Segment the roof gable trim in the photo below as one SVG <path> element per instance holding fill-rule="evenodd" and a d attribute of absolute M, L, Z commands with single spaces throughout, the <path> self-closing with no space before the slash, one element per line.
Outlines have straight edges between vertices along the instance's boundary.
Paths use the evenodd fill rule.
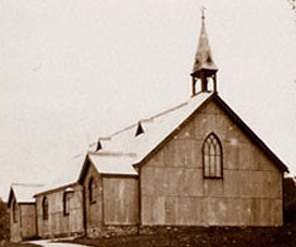
<path fill-rule="evenodd" d="M 149 160 L 151 156 L 155 153 L 164 145 L 170 140 L 172 139 L 175 134 L 179 132 L 182 128 L 184 126 L 190 121 L 193 116 L 212 100 L 213 97 L 215 97 L 216 93 L 214 93 L 209 97 L 196 108 L 189 116 L 185 119 L 173 130 L 152 150 L 144 157 L 140 160 L 135 163 L 134 166 L 135 167 L 141 167 Z"/>
<path fill-rule="evenodd" d="M 274 153 L 259 137 L 234 111 L 227 105 L 225 101 L 224 101 L 218 96 L 214 98 L 214 102 L 216 102 L 226 113 L 235 123 L 235 124 L 239 126 L 242 131 L 253 141 L 258 145 L 261 150 L 265 153 L 267 157 L 273 161 L 281 171 L 285 172 L 289 172 L 288 168 L 287 167 Z"/>
<path fill-rule="evenodd" d="M 225 112 L 240 128 L 250 139 L 256 143 L 259 147 L 268 157 L 270 159 L 276 164 L 279 170 L 285 172 L 289 172 L 288 168 L 284 164 L 268 147 L 243 121 L 218 95 L 217 93 L 214 93 L 199 106 L 176 128 L 166 137 L 150 152 L 141 160 L 134 164 L 135 167 L 142 167 L 149 160 L 151 156 L 155 153 L 164 145 L 173 138 L 173 136 L 179 132 L 192 118 L 194 116 L 212 100 L 220 106 Z"/>

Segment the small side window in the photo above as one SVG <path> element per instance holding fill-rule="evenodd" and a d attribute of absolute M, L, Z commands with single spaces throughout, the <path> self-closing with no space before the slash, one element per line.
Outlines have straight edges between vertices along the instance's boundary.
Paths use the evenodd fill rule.
<path fill-rule="evenodd" d="M 46 220 L 48 219 L 48 207 L 49 209 L 48 205 L 48 201 L 47 197 L 44 197 L 42 203 L 42 207 L 43 219 Z"/>
<path fill-rule="evenodd" d="M 18 206 L 16 201 L 14 199 L 12 207 L 12 212 L 13 222 L 16 223 L 18 222 Z"/>
<path fill-rule="evenodd" d="M 89 203 L 91 204 L 96 202 L 95 197 L 95 193 L 97 186 L 95 180 L 92 178 L 90 178 L 88 186 L 89 198 Z"/>
<path fill-rule="evenodd" d="M 63 197 L 63 210 L 64 216 L 66 216 L 70 215 L 70 203 L 71 193 L 67 192 L 64 192 Z"/>

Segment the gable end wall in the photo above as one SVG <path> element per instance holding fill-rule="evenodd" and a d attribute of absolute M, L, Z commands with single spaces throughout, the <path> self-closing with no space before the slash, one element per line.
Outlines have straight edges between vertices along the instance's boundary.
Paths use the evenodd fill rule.
<path fill-rule="evenodd" d="M 37 233 L 36 232 L 36 223 L 35 208 L 35 204 L 29 203 L 18 203 L 16 206 L 17 210 L 16 215 L 16 222 L 14 222 L 13 217 L 13 209 L 11 205 L 10 209 L 10 238 L 12 242 L 20 242 L 27 239 L 31 239 L 35 237 L 36 237 Z M 15 200 L 15 198 L 14 197 L 11 204 L 12 206 Z"/>
<path fill-rule="evenodd" d="M 16 222 L 14 222 L 13 217 L 13 205 L 15 201 L 15 197 L 13 197 L 11 201 L 10 208 L 9 207 L 10 217 L 10 240 L 13 242 L 18 242 L 22 241 L 21 231 L 20 212 L 20 208 L 19 204 L 16 204 Z"/>
<path fill-rule="evenodd" d="M 84 190 L 84 196 L 85 218 L 85 222 L 86 232 L 87 236 L 91 237 L 95 237 L 100 236 L 103 224 L 103 186 L 102 179 L 100 175 L 97 171 L 93 164 L 89 160 L 86 162 L 89 162 L 82 183 Z M 96 183 L 96 187 L 94 193 L 95 203 L 90 203 L 89 198 L 89 192 L 88 188 L 89 182 L 92 177 Z"/>
<path fill-rule="evenodd" d="M 141 221 L 143 225 L 195 225 L 200 226 L 217 225 L 240 226 L 277 226 L 282 224 L 282 173 L 277 167 L 231 120 L 217 104 L 211 101 L 202 109 L 176 134 L 167 142 L 148 160 L 141 167 L 140 178 L 141 186 Z M 223 148 L 223 179 L 204 179 L 202 168 L 202 147 L 204 139 L 212 131 L 220 138 Z"/>
<path fill-rule="evenodd" d="M 102 174 L 104 175 L 99 174 L 95 166 L 90 162 L 85 166 L 85 175 L 81 182 L 82 182 L 84 188 L 85 208 L 85 219 L 86 233 L 88 237 L 96 237 L 111 234 L 126 234 L 133 233 L 137 231 L 136 227 L 139 221 L 139 215 L 138 210 L 139 206 L 138 201 L 138 178 L 134 176 L 108 175 Z M 89 193 L 88 186 L 91 178 L 95 180 L 96 184 L 96 187 L 94 191 L 94 196 L 95 202 L 91 203 L 89 199 Z"/>

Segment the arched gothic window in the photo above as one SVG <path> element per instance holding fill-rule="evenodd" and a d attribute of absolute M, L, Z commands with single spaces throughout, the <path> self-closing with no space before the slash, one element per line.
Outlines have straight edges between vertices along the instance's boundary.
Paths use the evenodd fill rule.
<path fill-rule="evenodd" d="M 218 137 L 213 133 L 212 133 L 207 136 L 207 137 L 204 142 L 202 152 L 203 150 L 203 172 L 204 178 L 222 178 L 223 176 L 223 157 L 222 146 L 220 141 Z"/>
<path fill-rule="evenodd" d="M 48 219 L 48 201 L 47 197 L 44 197 L 42 203 L 42 207 L 43 219 L 46 220 Z"/>
<path fill-rule="evenodd" d="M 12 210 L 13 222 L 16 223 L 18 222 L 18 211 L 17 204 L 16 200 L 13 201 Z"/>
<path fill-rule="evenodd" d="M 94 203 L 96 202 L 95 197 L 95 191 L 97 187 L 95 180 L 92 178 L 90 178 L 88 186 L 89 202 L 90 203 Z"/>

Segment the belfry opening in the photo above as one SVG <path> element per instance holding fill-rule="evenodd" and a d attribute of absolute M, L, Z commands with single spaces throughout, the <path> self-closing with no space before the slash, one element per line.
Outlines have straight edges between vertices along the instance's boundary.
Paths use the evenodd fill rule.
<path fill-rule="evenodd" d="M 216 74 L 218 70 L 214 62 L 205 27 L 205 16 L 203 10 L 201 19 L 202 21 L 201 29 L 198 46 L 196 54 L 192 74 L 191 72 L 192 82 L 192 96 L 196 95 L 203 92 L 217 92 L 217 81 Z"/>

